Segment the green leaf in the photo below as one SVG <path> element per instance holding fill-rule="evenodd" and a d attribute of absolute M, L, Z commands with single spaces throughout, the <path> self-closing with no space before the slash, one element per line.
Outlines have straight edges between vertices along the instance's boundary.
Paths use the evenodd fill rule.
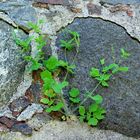
<path fill-rule="evenodd" d="M 38 70 L 41 66 L 41 64 L 35 60 L 33 60 L 30 68 L 30 71 Z"/>
<path fill-rule="evenodd" d="M 111 75 L 112 74 L 104 74 L 100 77 L 105 81 L 106 81 L 110 79 Z"/>
<path fill-rule="evenodd" d="M 48 104 L 49 103 L 49 99 L 45 98 L 43 98 L 39 101 L 44 104 Z"/>
<path fill-rule="evenodd" d="M 46 68 L 50 71 L 52 71 L 56 69 L 59 65 L 59 61 L 58 60 L 55 56 L 51 56 L 48 60 L 44 61 L 44 64 Z"/>
<path fill-rule="evenodd" d="M 73 70 L 73 68 L 74 70 L 76 66 L 74 65 L 68 65 L 68 63 L 62 60 L 59 60 L 59 66 L 65 68 L 68 72 L 73 73 L 74 73 Z"/>
<path fill-rule="evenodd" d="M 101 65 L 104 65 L 105 63 L 105 59 L 101 59 L 100 61 Z"/>
<path fill-rule="evenodd" d="M 44 95 L 46 95 L 48 97 L 52 98 L 56 96 L 56 95 L 53 90 L 54 89 L 51 89 L 44 91 Z"/>
<path fill-rule="evenodd" d="M 90 76 L 95 77 L 101 76 L 100 75 L 99 69 L 93 68 L 91 68 L 90 75 Z"/>
<path fill-rule="evenodd" d="M 107 112 L 102 108 L 100 107 L 99 106 L 96 112 L 94 112 L 94 117 L 98 119 L 98 120 L 102 120 L 104 118 L 104 114 Z"/>
<path fill-rule="evenodd" d="M 122 47 L 121 49 L 121 57 L 126 58 L 128 58 L 130 55 L 130 53 L 126 52 Z"/>
<path fill-rule="evenodd" d="M 93 100 L 98 104 L 101 104 L 103 100 L 103 97 L 99 95 L 94 95 L 96 96 L 88 96 Z"/>
<path fill-rule="evenodd" d="M 89 106 L 89 112 L 92 113 L 90 112 L 95 112 L 98 108 L 98 104 L 93 104 Z"/>
<path fill-rule="evenodd" d="M 88 121 L 88 125 L 97 126 L 98 122 L 99 121 L 95 118 L 90 118 Z"/>
<path fill-rule="evenodd" d="M 53 111 L 58 111 L 63 108 L 64 104 L 62 102 L 58 102 L 60 103 L 57 103 L 57 105 L 53 106 Z"/>
<path fill-rule="evenodd" d="M 79 119 L 82 124 L 83 120 L 84 122 L 85 116 L 80 116 Z"/>
<path fill-rule="evenodd" d="M 46 71 L 41 72 L 41 79 L 44 80 L 47 78 L 50 79 L 52 79 L 52 75 L 51 72 L 47 71 L 49 70 L 44 70 Z"/>
<path fill-rule="evenodd" d="M 110 70 L 115 69 L 113 68 L 118 67 L 118 65 L 114 63 L 112 64 L 108 65 L 110 66 L 105 66 L 102 71 L 104 72 L 108 72 Z"/>
<path fill-rule="evenodd" d="M 86 115 L 85 114 L 85 107 L 83 106 L 79 106 L 79 114 L 82 116 Z"/>
<path fill-rule="evenodd" d="M 62 92 L 62 89 L 67 86 L 68 86 L 68 82 L 64 81 L 61 83 L 57 83 L 52 86 L 53 90 L 57 93 L 58 93 L 58 94 Z"/>
<path fill-rule="evenodd" d="M 54 102 L 54 100 L 50 100 L 48 104 L 50 107 Z"/>
<path fill-rule="evenodd" d="M 54 86 L 55 84 L 56 83 L 54 79 L 50 79 L 46 78 L 45 77 L 43 87 L 43 91 L 46 91 L 52 88 L 53 84 Z"/>
<path fill-rule="evenodd" d="M 80 93 L 78 88 L 72 88 L 69 93 L 71 97 L 77 97 Z"/>
<path fill-rule="evenodd" d="M 41 31 L 38 25 L 34 23 L 30 22 L 28 22 L 28 26 L 32 29 L 37 33 L 40 33 Z"/>
<path fill-rule="evenodd" d="M 101 85 L 105 87 L 109 87 L 108 83 L 106 81 L 102 81 L 101 84 Z"/>
<path fill-rule="evenodd" d="M 50 108 L 46 108 L 45 111 L 45 112 L 49 113 L 53 111 L 53 107 L 48 107 Z"/>
<path fill-rule="evenodd" d="M 95 112 L 94 115 L 94 117 L 98 119 L 99 120 L 105 119 L 104 118 L 104 114 L 103 116 L 101 112 Z"/>
<path fill-rule="evenodd" d="M 88 121 L 91 117 L 91 112 L 87 112 L 86 120 L 87 119 Z"/>
<path fill-rule="evenodd" d="M 70 98 L 70 100 L 74 103 L 79 103 L 80 102 L 80 98 Z"/>
<path fill-rule="evenodd" d="M 119 67 L 119 69 L 118 70 L 122 72 L 126 72 L 130 69 L 127 67 Z"/>
<path fill-rule="evenodd" d="M 66 41 L 64 40 L 60 40 L 60 44 L 61 42 L 60 46 L 66 48 L 68 50 L 69 50 L 73 49 L 73 45 L 72 44 L 73 40 Z"/>

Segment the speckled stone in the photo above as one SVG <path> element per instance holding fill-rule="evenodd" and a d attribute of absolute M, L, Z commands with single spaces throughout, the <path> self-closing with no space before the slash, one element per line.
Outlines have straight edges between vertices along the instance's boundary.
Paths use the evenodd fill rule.
<path fill-rule="evenodd" d="M 106 117 L 100 124 L 100 128 L 112 130 L 125 134 L 129 136 L 139 137 L 140 135 L 140 92 L 140 61 L 139 63 L 140 57 L 140 45 L 137 41 L 132 39 L 126 32 L 123 28 L 113 23 L 96 18 L 89 18 L 85 19 L 79 18 L 81 19 L 75 19 L 73 23 L 69 25 L 64 29 L 70 29 L 76 31 L 80 34 L 80 38 L 81 42 L 79 53 L 75 63 L 77 67 L 75 70 L 75 76 L 69 76 L 68 79 L 70 87 L 75 87 L 79 88 L 82 94 L 81 99 L 85 94 L 85 90 L 89 90 L 89 91 L 93 89 L 97 83 L 94 79 L 90 78 L 89 74 L 89 70 L 93 67 L 97 67 L 101 70 L 101 66 L 99 62 L 100 59 L 105 58 L 106 65 L 107 64 L 113 63 L 113 56 L 117 63 L 121 58 L 120 53 L 120 49 L 123 48 L 132 54 L 131 55 L 128 60 L 122 60 L 122 66 L 129 66 L 129 72 L 125 73 L 120 73 L 114 76 L 114 77 L 109 83 L 110 87 L 106 88 L 98 87 L 97 93 L 101 94 L 104 99 L 103 103 L 103 107 L 107 110 Z M 68 38 L 68 36 L 64 35 L 62 30 L 58 34 L 58 38 L 56 44 L 59 48 L 58 50 L 59 58 L 64 59 L 64 51 L 60 47 L 60 40 L 63 39 Z M 67 60 L 71 63 L 73 59 L 75 54 L 75 50 L 67 53 Z M 114 48 L 114 53 L 112 52 L 112 48 Z M 89 105 L 90 101 L 85 104 Z"/>

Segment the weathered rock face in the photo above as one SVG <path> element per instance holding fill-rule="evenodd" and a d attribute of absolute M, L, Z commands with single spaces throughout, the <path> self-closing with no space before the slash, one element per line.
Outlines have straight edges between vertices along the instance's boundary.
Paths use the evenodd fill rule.
<path fill-rule="evenodd" d="M 37 17 L 36 14 L 35 9 L 32 8 L 30 2 L 31 4 L 31 1 L 23 0 L 7 0 L 3 2 L 0 2 L 0 11 L 6 13 L 17 25 L 26 30 L 28 30 L 28 28 L 27 23 L 30 22 L 35 22 L 37 21 Z"/>
<path fill-rule="evenodd" d="M 20 133 L 14 132 L 12 132 L 4 134 L 1 135 L 1 140 L 14 140 L 18 138 L 18 140 L 41 140 L 45 138 L 47 140 L 135 140 L 137 139 L 127 137 L 117 133 L 110 131 L 100 130 L 93 128 L 94 129 L 90 129 L 86 126 L 88 125 L 81 125 L 75 121 L 73 123 L 72 121 L 68 123 L 66 122 L 62 122 L 52 121 L 50 122 L 44 125 L 44 126 L 40 131 L 35 133 L 30 137 L 25 136 Z M 23 129 L 22 131 L 26 134 L 27 134 L 32 131 L 27 127 L 27 129 L 25 124 L 25 130 Z M 21 128 L 20 124 L 18 126 L 19 127 Z M 15 126 L 15 130 L 17 127 L 17 126 Z"/>
<path fill-rule="evenodd" d="M 126 4 L 140 4 L 140 0 L 101 0 L 101 2 L 103 2 L 113 4 L 119 4 L 117 3 Z"/>
<path fill-rule="evenodd" d="M 113 23 L 98 19 L 86 18 L 88 19 L 77 19 L 70 25 L 65 29 L 70 29 L 76 31 L 80 34 L 81 43 L 80 50 L 75 63 L 77 67 L 75 73 L 74 77 L 69 77 L 70 87 L 78 87 L 84 96 L 85 89 L 89 90 L 89 91 L 93 89 L 97 83 L 94 79 L 90 78 L 89 71 L 91 67 L 95 67 L 102 68 L 98 61 L 104 57 L 107 64 L 111 64 L 113 61 L 112 57 L 116 57 L 115 58 L 117 63 L 121 58 L 120 53 L 120 49 L 123 48 L 132 54 L 126 61 L 122 61 L 122 66 L 129 66 L 129 72 L 125 73 L 122 73 L 115 75 L 114 79 L 111 80 L 109 84 L 110 84 L 109 88 L 105 88 L 99 87 L 100 88 L 96 91 L 103 96 L 104 100 L 103 105 L 107 111 L 106 118 L 101 122 L 100 127 L 105 129 L 109 129 L 125 134 L 129 136 L 140 137 L 140 101 L 140 61 L 139 63 L 140 57 L 140 45 L 137 41 L 132 39 L 126 32 L 123 28 Z M 67 38 L 63 32 L 58 33 L 58 37 L 56 45 L 60 48 L 60 39 Z M 67 52 L 67 58 L 69 62 L 72 62 L 75 54 L 75 50 L 71 52 Z M 61 48 L 58 53 L 60 58 L 64 59 L 64 52 Z M 114 50 L 114 56 L 113 56 L 112 47 Z"/>
<path fill-rule="evenodd" d="M 12 33 L 14 29 L 13 27 L 6 23 L 0 20 L 0 108 L 4 103 L 6 104 L 10 99 L 13 94 L 16 90 L 18 86 L 23 78 L 22 76 L 24 72 L 25 64 L 25 60 L 24 62 L 20 53 L 20 47 L 17 47 L 14 40 L 13 39 Z M 26 34 L 21 31 L 19 31 L 19 36 L 22 36 L 20 37 L 25 38 L 26 36 Z"/>

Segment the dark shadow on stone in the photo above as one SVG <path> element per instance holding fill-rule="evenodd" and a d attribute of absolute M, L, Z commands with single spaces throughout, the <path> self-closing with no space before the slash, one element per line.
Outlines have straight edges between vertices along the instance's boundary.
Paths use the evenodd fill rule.
<path fill-rule="evenodd" d="M 90 91 L 94 88 L 97 83 L 94 79 L 90 78 L 89 71 L 91 67 L 96 67 L 101 68 L 99 61 L 100 59 L 105 58 L 106 64 L 113 63 L 113 59 L 112 46 L 115 52 L 114 56 L 117 63 L 121 58 L 120 53 L 120 49 L 123 48 L 132 54 L 127 60 L 122 62 L 122 66 L 129 66 L 129 72 L 125 73 L 120 73 L 114 76 L 109 83 L 109 88 L 105 88 L 99 87 L 97 92 L 103 96 L 104 100 L 102 105 L 107 111 L 106 118 L 99 124 L 99 128 L 113 130 L 119 132 L 128 136 L 139 137 L 140 135 L 140 45 L 138 41 L 132 39 L 123 28 L 111 22 L 100 19 L 94 18 L 76 18 L 73 23 L 69 25 L 63 30 L 58 33 L 58 38 L 56 42 L 56 46 L 58 46 L 58 54 L 60 59 L 65 59 L 64 50 L 60 46 L 60 40 L 64 39 L 69 37 L 63 33 L 65 29 L 70 29 L 76 31 L 80 34 L 80 38 L 81 42 L 80 50 L 75 63 L 77 67 L 75 70 L 75 75 L 67 77 L 70 84 L 70 88 L 75 87 L 79 88 L 82 94 L 81 98 L 84 98 L 84 94 L 86 89 Z M 74 51 L 67 52 L 67 61 L 71 63 L 75 54 L 75 49 Z M 89 105 L 91 101 L 88 101 L 87 105 Z M 67 94 L 67 88 L 64 93 Z"/>

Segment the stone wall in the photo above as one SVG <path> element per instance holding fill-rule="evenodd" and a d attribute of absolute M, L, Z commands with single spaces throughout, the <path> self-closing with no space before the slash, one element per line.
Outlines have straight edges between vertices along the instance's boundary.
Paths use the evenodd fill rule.
<path fill-rule="evenodd" d="M 116 57 L 118 61 L 120 48 L 126 47 L 132 54 L 129 60 L 124 64 L 130 66 L 130 71 L 125 76 L 122 74 L 116 76 L 114 81 L 110 84 L 112 85 L 110 89 L 99 90 L 98 92 L 102 93 L 105 99 L 103 105 L 108 111 L 106 118 L 99 127 L 105 129 L 110 129 L 124 134 L 130 136 L 139 137 L 140 131 L 140 103 L 139 105 L 140 96 L 139 87 L 140 73 L 139 69 L 140 65 L 139 61 L 140 21 L 140 0 L 121 0 L 117 1 L 113 0 L 71 0 L 1 0 L 0 4 L 0 75 L 0 108 L 8 102 L 14 105 L 13 111 L 9 106 L 4 106 L 5 109 L 0 112 L 0 116 L 5 116 L 9 117 L 3 119 L 10 121 L 11 126 L 9 126 L 7 122 L 3 123 L 2 118 L 0 117 L 0 128 L 5 130 L 18 131 L 23 133 L 27 131 L 21 130 L 22 126 L 26 126 L 27 130 L 31 130 L 29 126 L 25 124 L 26 120 L 30 120 L 34 114 L 42 111 L 38 102 L 30 102 L 25 105 L 27 98 L 29 98 L 29 93 L 37 96 L 40 91 L 37 85 L 31 85 L 31 79 L 24 73 L 26 65 L 21 56 L 19 47 L 15 45 L 12 36 L 12 31 L 18 27 L 20 29 L 19 36 L 26 38 L 28 33 L 30 35 L 33 33 L 27 25 L 28 21 L 36 22 L 41 19 L 45 21 L 42 27 L 42 33 L 50 36 L 51 40 L 50 45 L 52 50 L 52 54 L 58 55 L 59 57 L 64 58 L 62 52 L 58 52 L 59 45 L 59 41 L 63 36 L 63 29 L 64 27 L 76 30 L 81 34 L 81 46 L 79 55 L 76 63 L 80 72 L 76 74 L 75 78 L 68 80 L 71 82 L 76 82 L 76 84 L 81 90 L 82 93 L 84 90 L 83 86 L 89 89 L 95 82 L 88 78 L 86 74 L 85 74 L 91 66 L 98 66 L 98 59 L 102 57 L 106 58 L 107 63 L 113 62 L 111 59 L 110 46 L 114 45 Z M 17 115 L 20 119 L 20 115 L 25 113 L 28 112 L 27 119 L 25 114 L 24 123 L 18 125 Z M 68 54 L 68 59 L 71 59 L 73 54 Z M 21 109 L 15 113 L 16 108 L 20 108 Z M 35 106 L 33 113 L 30 109 Z M 39 112 L 36 110 L 40 108 Z M 79 80 L 81 81 L 77 84 Z M 15 118 L 11 120 L 10 118 Z"/>

